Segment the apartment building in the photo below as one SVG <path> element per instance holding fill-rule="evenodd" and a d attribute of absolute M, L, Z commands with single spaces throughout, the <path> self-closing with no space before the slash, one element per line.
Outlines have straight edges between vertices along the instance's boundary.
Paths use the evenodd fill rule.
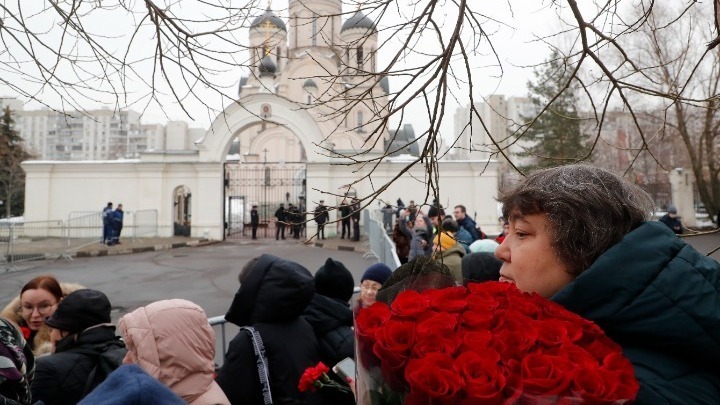
<path fill-rule="evenodd" d="M 164 150 L 168 144 L 167 138 L 178 139 L 185 139 L 182 143 L 187 144 L 202 136 L 204 129 L 189 128 L 187 123 L 180 121 L 174 121 L 167 124 L 142 124 L 140 114 L 131 110 L 117 111 L 105 108 L 95 110 L 62 112 L 46 108 L 35 110 L 25 110 L 23 102 L 17 99 L 0 97 L 0 108 L 10 107 L 14 112 L 15 127 L 25 142 L 26 148 L 36 160 L 59 160 L 64 161 L 133 159 L 138 158 L 141 152 L 152 150 Z"/>

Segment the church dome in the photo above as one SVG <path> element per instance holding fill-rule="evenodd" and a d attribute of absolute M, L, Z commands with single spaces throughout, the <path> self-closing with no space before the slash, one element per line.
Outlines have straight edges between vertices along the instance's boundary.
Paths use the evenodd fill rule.
<path fill-rule="evenodd" d="M 261 76 L 268 74 L 273 75 L 277 72 L 277 67 L 270 56 L 271 55 L 266 55 L 261 61 L 259 67 L 259 71 Z"/>
<path fill-rule="evenodd" d="M 341 31 L 342 32 L 349 29 L 358 28 L 362 28 L 376 30 L 373 22 L 359 10 L 354 14 L 354 15 L 344 22 L 342 26 Z"/>
<path fill-rule="evenodd" d="M 282 19 L 277 16 L 269 9 L 264 12 L 264 14 L 255 18 L 251 24 L 251 28 L 262 29 L 267 21 L 275 28 L 279 29 L 283 31 L 287 31 L 285 24 Z"/>

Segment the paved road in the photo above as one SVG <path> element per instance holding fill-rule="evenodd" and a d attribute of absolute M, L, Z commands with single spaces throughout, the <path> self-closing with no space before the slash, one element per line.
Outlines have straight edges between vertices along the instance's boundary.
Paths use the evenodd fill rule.
<path fill-rule="evenodd" d="M 219 243 L 201 247 L 190 247 L 170 250 L 124 255 L 89 258 L 78 258 L 72 261 L 58 260 L 27 263 L 16 271 L 0 274 L 0 305 L 5 306 L 28 280 L 40 274 L 52 274 L 62 281 L 75 282 L 106 292 L 115 309 L 113 318 L 117 319 L 126 312 L 160 299 L 183 298 L 195 302 L 204 308 L 209 316 L 224 315 L 238 287 L 237 275 L 245 263 L 250 259 L 264 253 L 274 254 L 300 263 L 313 273 L 330 257 L 343 262 L 351 271 L 358 281 L 365 269 L 375 261 L 363 258 L 362 253 L 326 249 L 300 245 L 296 243 L 271 241 L 264 243 L 243 244 L 231 243 Z"/>

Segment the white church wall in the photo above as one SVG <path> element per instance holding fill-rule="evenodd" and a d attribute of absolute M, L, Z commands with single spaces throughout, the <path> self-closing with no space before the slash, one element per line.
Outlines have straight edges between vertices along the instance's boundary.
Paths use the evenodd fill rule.
<path fill-rule="evenodd" d="M 158 210 L 158 236 L 173 236 L 173 191 L 180 186 L 186 186 L 192 194 L 191 211 L 192 236 L 222 240 L 223 232 L 223 174 L 222 163 L 191 163 L 175 162 L 171 164 L 129 161 L 57 162 L 28 161 L 22 164 L 26 174 L 26 192 L 25 221 L 67 220 L 70 213 L 76 211 L 100 211 L 110 200 L 115 205 L 122 203 L 125 211 Z"/>

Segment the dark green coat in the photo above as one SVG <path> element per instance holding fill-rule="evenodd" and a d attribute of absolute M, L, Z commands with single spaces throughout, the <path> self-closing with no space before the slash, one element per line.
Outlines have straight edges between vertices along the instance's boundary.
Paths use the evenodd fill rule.
<path fill-rule="evenodd" d="M 574 312 L 597 323 L 611 338 L 622 346 L 625 355 L 632 363 L 641 387 L 636 404 L 720 404 L 720 266 L 718 262 L 701 254 L 681 240 L 662 223 L 648 221 L 625 236 L 623 240 L 599 257 L 591 267 L 551 298 Z"/>

